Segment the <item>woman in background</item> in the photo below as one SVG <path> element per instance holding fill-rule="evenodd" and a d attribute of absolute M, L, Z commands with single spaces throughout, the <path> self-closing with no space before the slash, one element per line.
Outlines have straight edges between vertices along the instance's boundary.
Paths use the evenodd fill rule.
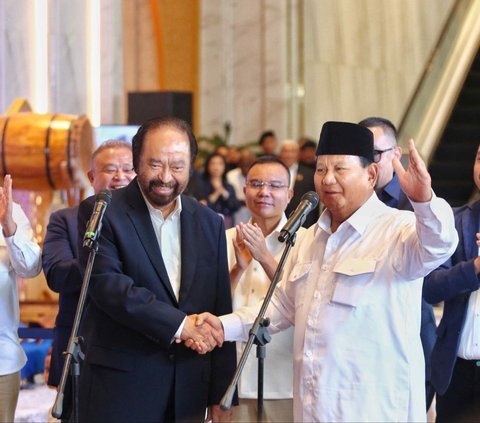
<path fill-rule="evenodd" d="M 26 355 L 21 346 L 18 337 L 19 315 L 19 304 L 16 277 L 29 278 L 37 276 L 41 270 L 41 251 L 33 236 L 33 232 L 27 217 L 19 205 L 12 202 L 12 180 L 9 174 L 4 177 L 4 185 L 0 189 L 0 332 L 0 422 L 13 422 L 20 388 L 20 371 L 27 361 Z"/>
<path fill-rule="evenodd" d="M 224 157 L 220 154 L 214 153 L 207 158 L 204 169 L 205 194 L 206 196 L 205 201 L 208 207 L 223 216 L 225 223 L 225 227 L 229 228 L 233 226 L 232 214 L 240 208 L 240 203 L 236 197 L 233 187 L 227 183 L 225 178 L 226 170 L 226 165 Z"/>

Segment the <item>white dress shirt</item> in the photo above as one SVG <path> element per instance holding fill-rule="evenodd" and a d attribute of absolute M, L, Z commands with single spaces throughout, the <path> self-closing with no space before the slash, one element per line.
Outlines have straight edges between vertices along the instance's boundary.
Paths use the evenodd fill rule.
<path fill-rule="evenodd" d="M 465 321 L 462 330 L 457 356 L 467 360 L 476 360 L 480 359 L 480 297 L 478 289 L 470 294 Z M 480 248 L 478 253 L 480 256 Z"/>
<path fill-rule="evenodd" d="M 24 278 L 31 278 L 39 274 L 41 270 L 41 252 L 38 244 L 34 241 L 32 228 L 25 214 L 19 205 L 14 202 L 12 214 L 17 227 L 15 234 L 11 237 L 5 238 L 0 227 L 0 375 L 8 375 L 18 371 L 26 364 L 26 356 L 19 342 L 18 336 L 19 314 L 19 303 L 16 276 Z"/>
<path fill-rule="evenodd" d="M 229 184 L 233 186 L 237 199 L 242 202 L 245 202 L 245 195 L 243 189 L 245 185 L 246 179 L 241 170 L 241 168 L 236 168 L 229 171 L 226 175 L 226 179 Z M 251 213 L 245 205 L 242 205 L 237 211 L 233 213 L 233 221 L 234 225 L 247 222 L 251 218 Z"/>
<path fill-rule="evenodd" d="M 182 209 L 181 198 L 179 195 L 175 201 L 175 208 L 169 216 L 165 219 L 162 212 L 151 205 L 141 190 L 140 190 L 147 206 L 158 243 L 169 279 L 173 291 L 178 302 L 181 282 L 181 224 L 180 217 Z M 175 334 L 174 338 L 180 338 L 186 319 L 185 317 Z M 167 252 L 165 255 L 163 252 Z"/>
<path fill-rule="evenodd" d="M 294 325 L 294 421 L 357 421 L 426 421 L 424 377 L 424 360 L 420 336 L 422 278 L 445 261 L 455 250 L 458 240 L 451 208 L 445 201 L 434 196 L 430 202 L 413 204 L 415 213 L 397 210 L 385 205 L 374 194 L 346 221 L 332 234 L 330 228 L 330 214 L 328 210 L 323 212 L 317 225 L 312 226 L 294 248 L 285 268 L 284 275 L 266 314 L 272 319 L 269 328 L 272 332 Z M 245 340 L 256 313 L 251 307 L 246 307 L 222 318 L 226 340 Z"/>
<path fill-rule="evenodd" d="M 266 348 L 267 353 L 264 363 L 264 399 L 279 399 L 292 398 L 293 392 L 293 327 L 274 335 Z M 253 259 L 242 275 L 235 289 L 233 296 L 233 310 L 246 306 L 256 305 L 265 297 L 271 282 L 266 273 L 259 262 Z M 256 355 L 256 346 L 254 345 L 245 364 L 238 386 L 239 398 L 257 398 L 258 362 Z M 287 221 L 284 213 L 279 224 L 265 239 L 267 248 L 278 263 L 286 245 L 278 241 L 278 237 L 282 228 Z M 230 270 L 236 262 L 233 241 L 236 237 L 236 228 L 226 230 L 228 261 Z M 237 359 L 239 360 L 245 346 L 244 342 L 237 342 Z M 306 228 L 300 228 L 297 232 L 297 242 L 305 232 Z"/>
<path fill-rule="evenodd" d="M 145 199 L 157 240 L 171 285 L 177 301 L 179 297 L 181 278 L 181 248 L 180 233 L 181 229 L 180 220 L 180 216 L 182 208 L 180 195 L 175 201 L 175 208 L 165 220 L 163 214 L 160 210 L 155 208 Z"/>
<path fill-rule="evenodd" d="M 245 195 L 243 189 L 245 185 L 246 179 L 242 172 L 241 168 L 238 167 L 231 170 L 226 173 L 226 181 L 234 188 L 235 194 L 237 199 L 241 201 L 245 201 Z"/>

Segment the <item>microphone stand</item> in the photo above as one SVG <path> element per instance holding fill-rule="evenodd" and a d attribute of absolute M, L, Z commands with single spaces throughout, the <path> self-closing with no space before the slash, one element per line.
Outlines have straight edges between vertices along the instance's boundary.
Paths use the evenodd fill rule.
<path fill-rule="evenodd" d="M 258 421 L 263 421 L 263 386 L 264 360 L 266 356 L 266 344 L 271 341 L 271 337 L 266 330 L 270 323 L 269 319 L 264 317 L 278 282 L 281 276 L 286 260 L 291 249 L 295 245 L 296 233 L 294 233 L 286 239 L 286 245 L 270 285 L 259 312 L 249 332 L 249 337 L 243 351 L 231 382 L 224 395 L 221 400 L 220 405 L 223 410 L 227 410 L 231 408 L 232 403 L 235 391 L 240 377 L 253 344 L 257 344 L 258 372 L 258 376 L 257 417 Z"/>
<path fill-rule="evenodd" d="M 67 349 L 64 353 L 65 359 L 60 382 L 52 412 L 52 416 L 58 419 L 62 418 L 64 397 L 65 389 L 68 375 L 70 370 L 72 393 L 72 400 L 73 404 L 72 415 L 69 421 L 76 423 L 79 421 L 78 396 L 78 385 L 80 374 L 80 363 L 84 360 L 84 355 L 82 348 L 84 342 L 83 338 L 77 336 L 87 294 L 91 274 L 95 258 L 98 251 L 98 244 L 96 240 L 89 240 L 87 245 L 90 251 L 83 280 L 71 334 L 68 342 Z"/>

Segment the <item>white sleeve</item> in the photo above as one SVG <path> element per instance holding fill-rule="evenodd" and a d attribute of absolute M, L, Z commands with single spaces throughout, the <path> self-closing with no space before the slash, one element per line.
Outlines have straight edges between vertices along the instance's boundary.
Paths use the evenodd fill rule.
<path fill-rule="evenodd" d="M 33 231 L 27 217 L 19 205 L 15 203 L 13 205 L 13 219 L 17 226 L 15 234 L 10 237 L 5 237 L 5 242 L 8 250 L 10 262 L 16 274 L 21 277 L 27 278 L 31 278 L 38 275 L 41 270 L 41 251 L 39 246 L 35 241 L 33 235 Z"/>

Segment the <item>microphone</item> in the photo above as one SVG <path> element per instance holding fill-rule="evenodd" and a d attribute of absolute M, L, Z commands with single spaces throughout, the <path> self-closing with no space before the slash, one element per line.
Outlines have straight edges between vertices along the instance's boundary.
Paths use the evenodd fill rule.
<path fill-rule="evenodd" d="M 103 216 L 107 207 L 111 201 L 112 195 L 109 190 L 105 189 L 100 192 L 96 197 L 95 203 L 91 218 L 87 223 L 87 228 L 84 237 L 83 243 L 83 247 L 87 247 L 91 249 L 94 247 L 95 242 L 99 235 L 101 230 Z"/>
<path fill-rule="evenodd" d="M 292 214 L 289 217 L 287 222 L 282 229 L 278 238 L 279 242 L 284 242 L 296 233 L 299 228 L 304 222 L 308 214 L 318 205 L 319 199 L 317 194 L 313 191 L 309 191 L 303 195 L 299 204 Z"/>

